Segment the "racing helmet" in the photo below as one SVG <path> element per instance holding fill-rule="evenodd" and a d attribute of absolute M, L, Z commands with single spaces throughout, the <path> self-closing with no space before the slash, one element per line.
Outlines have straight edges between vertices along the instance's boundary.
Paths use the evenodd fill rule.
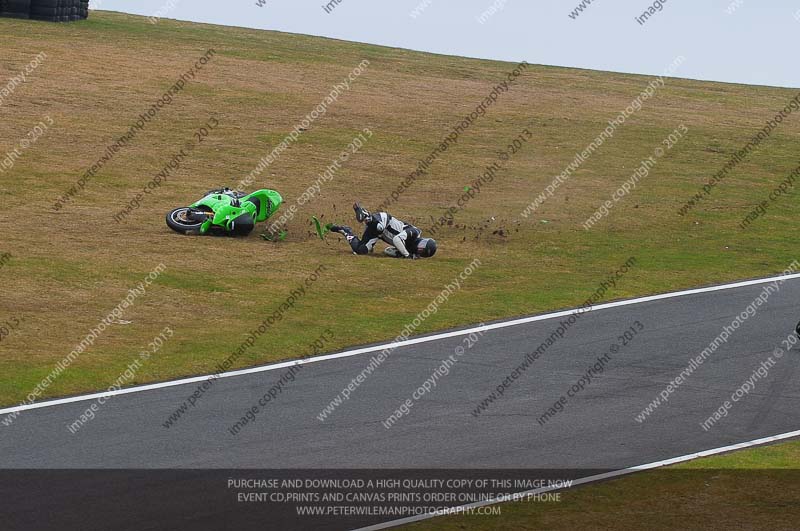
<path fill-rule="evenodd" d="M 357 201 L 353 206 L 355 213 L 357 221 L 361 223 L 368 222 L 371 218 L 371 213 L 366 209 L 361 206 Z"/>
<path fill-rule="evenodd" d="M 417 254 L 421 257 L 425 258 L 434 256 L 437 250 L 437 244 L 435 240 L 431 238 L 421 238 L 417 243 Z"/>

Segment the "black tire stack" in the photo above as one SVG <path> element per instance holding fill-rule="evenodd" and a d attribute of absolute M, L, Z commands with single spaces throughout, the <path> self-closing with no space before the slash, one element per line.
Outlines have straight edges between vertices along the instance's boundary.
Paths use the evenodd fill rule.
<path fill-rule="evenodd" d="M 31 18 L 39 20 L 59 21 L 58 15 L 59 7 L 61 0 L 32 0 L 31 3 L 30 14 Z"/>
<path fill-rule="evenodd" d="M 15 18 L 29 18 L 31 0 L 0 0 L 0 16 Z"/>
<path fill-rule="evenodd" d="M 74 21 L 88 18 L 88 12 L 89 0 L 29 0 L 30 6 L 30 18 L 56 22 L 61 22 Z M 4 0 L 7 2 L 11 0 Z"/>

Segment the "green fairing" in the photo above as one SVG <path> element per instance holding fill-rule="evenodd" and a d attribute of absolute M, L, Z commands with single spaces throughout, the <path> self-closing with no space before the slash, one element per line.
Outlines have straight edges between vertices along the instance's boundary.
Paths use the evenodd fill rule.
<path fill-rule="evenodd" d="M 176 211 L 185 209 L 178 209 L 168 214 L 167 224 L 176 231 L 185 233 L 196 232 L 204 235 L 213 229 L 219 229 L 231 234 L 237 233 L 235 229 L 235 222 L 239 223 L 238 228 L 242 228 L 241 216 L 246 215 L 250 216 L 253 226 L 270 218 L 279 208 L 283 201 L 281 195 L 274 190 L 262 189 L 238 199 L 239 206 L 234 206 L 237 199 L 222 191 L 213 191 L 187 208 L 197 211 L 208 212 L 208 218 L 200 223 L 193 225 L 191 220 L 186 218 L 185 213 L 181 219 L 187 224 L 175 224 L 176 218 L 170 219 Z"/>
<path fill-rule="evenodd" d="M 233 198 L 225 194 L 210 194 L 190 206 L 194 208 L 205 206 L 211 209 L 215 214 L 212 220 L 204 223 L 205 230 L 201 229 L 201 233 L 206 233 L 211 226 L 222 226 L 229 232 L 231 222 L 245 212 L 254 217 L 254 222 L 258 223 L 266 220 L 276 212 L 282 202 L 282 197 L 276 191 L 264 189 L 254 192 L 240 199 L 241 208 L 232 205 Z M 256 204 L 247 200 L 253 197 L 260 198 L 261 208 L 256 213 Z"/>

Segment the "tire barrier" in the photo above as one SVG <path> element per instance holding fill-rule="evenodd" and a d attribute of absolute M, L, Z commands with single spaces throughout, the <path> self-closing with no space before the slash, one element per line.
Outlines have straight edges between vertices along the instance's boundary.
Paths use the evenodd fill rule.
<path fill-rule="evenodd" d="M 0 16 L 15 18 L 29 18 L 30 14 L 30 8 L 31 0 L 2 0 L 0 3 Z"/>
<path fill-rule="evenodd" d="M 0 0 L 0 16 L 4 17 L 23 18 L 56 22 L 62 22 L 75 21 L 88 18 L 89 12 L 89 0 Z"/>

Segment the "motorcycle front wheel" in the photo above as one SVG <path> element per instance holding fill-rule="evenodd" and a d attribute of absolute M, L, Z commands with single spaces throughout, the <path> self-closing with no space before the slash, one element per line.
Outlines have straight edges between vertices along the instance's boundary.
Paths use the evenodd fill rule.
<path fill-rule="evenodd" d="M 181 207 L 173 210 L 168 213 L 166 217 L 166 223 L 171 229 L 181 234 L 198 234 L 206 218 L 205 213 L 200 210 L 188 207 Z"/>

